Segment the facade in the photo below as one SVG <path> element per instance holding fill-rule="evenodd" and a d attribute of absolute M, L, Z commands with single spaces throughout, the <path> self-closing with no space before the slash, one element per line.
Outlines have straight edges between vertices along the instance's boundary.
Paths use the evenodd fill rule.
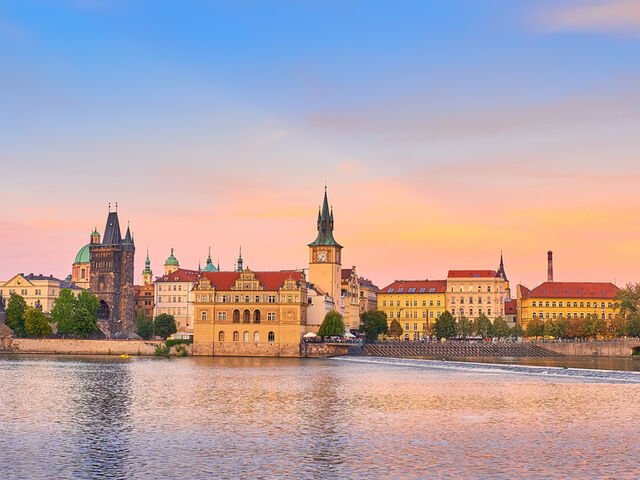
<path fill-rule="evenodd" d="M 511 328 L 517 321 L 517 299 L 511 299 L 506 301 L 505 300 L 504 309 L 505 314 L 504 317 L 505 320 Z"/>
<path fill-rule="evenodd" d="M 142 310 L 147 318 L 153 318 L 154 309 L 155 286 L 153 283 L 153 273 L 150 267 L 149 253 L 147 251 L 147 257 L 145 261 L 145 267 L 142 273 L 142 285 L 134 286 L 135 309 L 136 315 Z"/>
<path fill-rule="evenodd" d="M 27 305 L 33 307 L 40 307 L 44 313 L 49 313 L 53 307 L 55 300 L 59 295 L 61 289 L 68 288 L 77 296 L 83 289 L 70 282 L 56 278 L 51 275 L 45 276 L 41 274 L 37 275 L 33 274 L 26 275 L 19 273 L 6 282 L 0 282 L 0 296 L 7 301 L 11 293 L 15 293 L 21 295 L 25 300 Z"/>
<path fill-rule="evenodd" d="M 345 327 L 348 330 L 358 330 L 360 325 L 360 296 L 359 279 L 354 265 L 351 269 L 341 269 L 341 297 Z"/>
<path fill-rule="evenodd" d="M 308 301 L 306 280 L 303 271 L 286 271 L 254 272 L 247 268 L 240 272 L 201 272 L 193 290 L 195 315 L 193 355 L 266 356 L 280 356 L 295 357 L 300 356 L 300 345 L 306 326 Z"/>
<path fill-rule="evenodd" d="M 318 213 L 317 226 L 318 233 L 316 239 L 308 245 L 309 249 L 309 282 L 328 294 L 333 299 L 335 311 L 342 312 L 341 295 L 342 274 L 341 261 L 342 246 L 336 242 L 333 236 L 334 223 L 332 210 L 329 210 L 326 187 L 322 208 Z"/>
<path fill-rule="evenodd" d="M 90 263 L 90 292 L 99 298 L 101 305 L 98 315 L 98 320 L 102 325 L 104 332 L 112 335 L 123 332 L 127 333 L 133 330 L 135 325 L 134 274 L 134 261 L 135 247 L 132 234 L 128 226 L 124 239 L 121 235 L 117 211 L 112 212 L 109 210 L 102 242 L 91 243 L 89 247 Z"/>
<path fill-rule="evenodd" d="M 610 322 L 617 314 L 615 296 L 619 288 L 612 283 L 606 282 L 545 282 L 529 291 L 525 288 L 518 288 L 518 321 L 524 330 L 532 319 L 541 319 L 545 321 L 561 317 L 568 318 L 585 318 L 590 315 L 595 315 Z"/>
<path fill-rule="evenodd" d="M 368 279 L 361 277 L 359 278 L 360 296 L 360 313 L 363 313 L 367 311 L 374 311 L 378 309 L 378 304 L 377 297 L 379 288 Z"/>
<path fill-rule="evenodd" d="M 90 244 L 100 244 L 100 235 L 95 228 L 90 237 L 90 242 L 79 250 L 72 265 L 71 282 L 75 283 L 78 287 L 85 289 L 90 289 Z"/>
<path fill-rule="evenodd" d="M 446 296 L 447 282 L 443 280 L 399 280 L 379 290 L 377 298 L 379 309 L 387 314 L 389 326 L 394 319 L 399 321 L 403 328 L 403 339 L 408 340 L 416 340 L 430 336 L 431 329 L 435 321 L 446 310 Z"/>
<path fill-rule="evenodd" d="M 154 316 L 161 314 L 169 314 L 174 316 L 178 332 L 194 332 L 193 295 L 193 288 L 199 276 L 199 272 L 195 270 L 177 269 L 156 279 L 154 293 Z"/>
<path fill-rule="evenodd" d="M 499 316 L 504 318 L 505 314 L 504 308 L 505 296 L 505 280 L 495 270 L 449 270 L 447 278 L 447 310 L 456 318 L 464 316 L 472 320 L 483 314 L 492 321 Z"/>
<path fill-rule="evenodd" d="M 307 320 L 306 331 L 309 332 L 317 333 L 325 317 L 328 312 L 335 309 L 333 299 L 324 291 L 312 284 L 307 283 L 307 297 L 308 301 L 307 312 Z"/>

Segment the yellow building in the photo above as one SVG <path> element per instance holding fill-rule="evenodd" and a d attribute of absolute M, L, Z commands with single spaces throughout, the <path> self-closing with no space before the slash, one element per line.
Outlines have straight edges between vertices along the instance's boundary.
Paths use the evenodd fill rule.
<path fill-rule="evenodd" d="M 531 290 L 519 285 L 517 289 L 517 309 L 518 321 L 524 330 L 532 319 L 540 319 L 544 321 L 561 317 L 566 318 L 585 318 L 590 315 L 595 315 L 610 322 L 616 315 L 615 295 L 619 288 L 610 282 L 545 282 Z"/>
<path fill-rule="evenodd" d="M 408 340 L 417 340 L 429 336 L 435 320 L 446 310 L 446 291 L 447 283 L 443 280 L 399 280 L 381 289 L 377 294 L 378 309 L 387 313 L 389 326 L 394 319 L 399 321 L 403 328 L 403 339 Z"/>
<path fill-rule="evenodd" d="M 363 277 L 359 277 L 360 295 L 360 312 L 363 313 L 369 311 L 374 311 L 378 309 L 378 302 L 377 297 L 379 289 L 372 281 Z"/>
<path fill-rule="evenodd" d="M 295 357 L 300 356 L 300 343 L 305 332 L 307 309 L 307 283 L 303 272 L 290 270 L 262 272 L 254 272 L 246 268 L 241 272 L 202 272 L 193 290 L 194 298 L 194 355 L 225 356 L 278 356 Z"/>
<path fill-rule="evenodd" d="M 508 285 L 504 277 L 494 270 L 449 270 L 447 278 L 447 310 L 456 318 L 464 316 L 472 320 L 483 314 L 492 321 L 499 316 L 504 318 L 505 288 Z"/>
<path fill-rule="evenodd" d="M 37 307 L 39 305 L 44 313 L 49 313 L 53 307 L 55 299 L 59 296 L 60 290 L 67 288 L 71 290 L 76 296 L 83 290 L 74 284 L 51 276 L 35 275 L 32 273 L 28 275 L 20 274 L 16 275 L 6 282 L 0 282 L 0 295 L 7 300 L 11 293 L 16 293 L 24 298 L 28 306 Z"/>

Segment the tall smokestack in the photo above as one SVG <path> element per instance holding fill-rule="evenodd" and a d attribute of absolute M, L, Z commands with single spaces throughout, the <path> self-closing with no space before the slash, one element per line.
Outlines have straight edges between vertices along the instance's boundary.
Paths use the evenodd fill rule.
<path fill-rule="evenodd" d="M 549 282 L 553 282 L 553 255 L 552 251 L 548 251 L 548 262 L 547 281 Z"/>

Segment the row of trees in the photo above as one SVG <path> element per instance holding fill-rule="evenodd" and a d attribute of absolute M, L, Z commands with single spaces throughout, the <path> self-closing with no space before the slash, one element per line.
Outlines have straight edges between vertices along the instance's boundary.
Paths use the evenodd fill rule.
<path fill-rule="evenodd" d="M 82 291 L 76 298 L 70 289 L 62 289 L 58 297 L 54 301 L 54 305 L 51 311 L 51 318 L 47 317 L 40 309 L 27 306 L 26 302 L 22 296 L 12 292 L 7 303 L 6 316 L 7 324 L 19 338 L 29 336 L 42 337 L 51 335 L 53 331 L 49 322 L 56 324 L 57 332 L 63 336 L 71 334 L 77 337 L 85 337 L 98 330 L 97 315 L 100 305 L 98 298 L 86 291 Z"/>
<path fill-rule="evenodd" d="M 588 315 L 584 318 L 567 318 L 560 316 L 555 319 L 549 319 L 545 320 L 537 318 L 532 320 L 527 324 L 526 331 L 526 335 L 530 337 L 578 338 L 591 338 L 599 336 L 608 337 L 621 337 L 625 335 L 634 336 L 640 336 L 640 314 L 636 312 L 628 314 L 626 317 L 620 315 L 616 316 L 609 324 L 605 319 L 599 318 L 598 314 Z"/>
<path fill-rule="evenodd" d="M 479 336 L 483 338 L 496 338 L 519 337 L 523 335 L 521 327 L 517 323 L 514 327 L 510 328 L 505 320 L 499 316 L 492 322 L 485 314 L 481 315 L 474 320 L 471 320 L 463 316 L 455 319 L 450 312 L 446 311 L 433 323 L 433 333 L 437 338 L 442 339 L 460 338 L 464 339 L 473 336 Z"/>

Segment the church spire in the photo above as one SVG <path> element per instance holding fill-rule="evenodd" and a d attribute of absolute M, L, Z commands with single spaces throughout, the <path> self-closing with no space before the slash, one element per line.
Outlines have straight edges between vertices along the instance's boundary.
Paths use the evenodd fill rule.
<path fill-rule="evenodd" d="M 237 270 L 238 272 L 242 272 L 243 270 L 243 261 L 242 257 L 241 246 L 239 248 L 239 256 L 237 262 Z"/>
<path fill-rule="evenodd" d="M 325 189 L 322 207 L 319 213 L 317 226 L 318 234 L 316 239 L 308 246 L 329 245 L 340 246 L 335 240 L 333 236 L 334 222 L 332 207 L 330 210 L 328 199 L 327 188 L 325 185 Z"/>

